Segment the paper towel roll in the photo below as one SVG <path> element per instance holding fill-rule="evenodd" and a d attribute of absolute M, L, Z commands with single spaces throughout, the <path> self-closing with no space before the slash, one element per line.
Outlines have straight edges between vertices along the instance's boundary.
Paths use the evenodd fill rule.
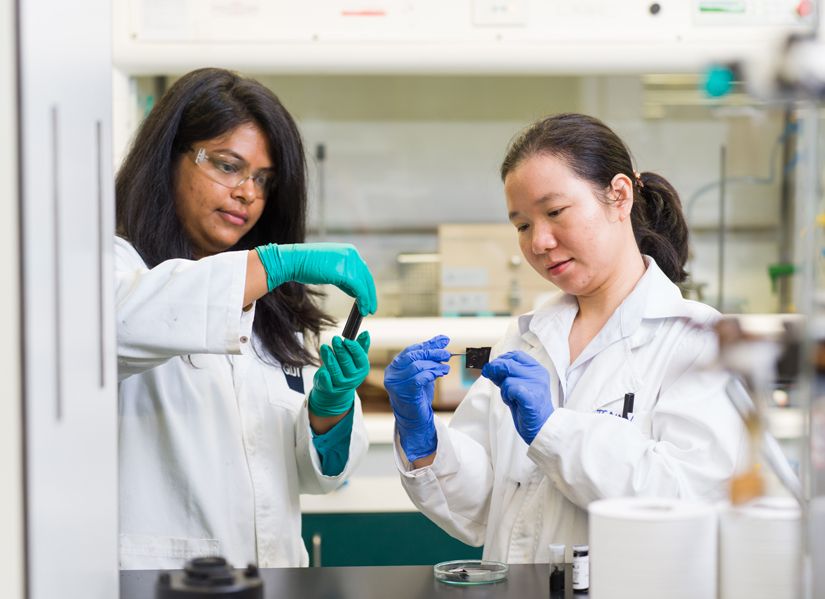
<path fill-rule="evenodd" d="M 722 506 L 720 510 L 720 599 L 786 599 L 797 599 L 800 595 L 801 565 L 801 511 L 795 499 L 780 497 L 765 497 L 743 506 Z"/>
<path fill-rule="evenodd" d="M 589 534 L 591 569 L 590 579 L 591 583 L 590 596 L 596 599 L 683 599 L 715 599 L 717 590 L 717 512 L 713 505 L 670 499 L 644 498 L 618 498 L 592 502 L 589 507 Z"/>

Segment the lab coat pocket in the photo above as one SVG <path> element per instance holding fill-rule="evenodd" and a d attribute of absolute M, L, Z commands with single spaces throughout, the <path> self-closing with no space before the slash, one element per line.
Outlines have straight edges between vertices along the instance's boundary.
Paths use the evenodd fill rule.
<path fill-rule="evenodd" d="M 208 538 L 193 538 L 121 533 L 120 538 L 120 569 L 174 569 L 181 568 L 187 560 L 197 557 L 204 557 L 217 556 L 221 554 L 220 542 L 216 539 Z"/>
<path fill-rule="evenodd" d="M 596 411 L 622 416 L 626 397 L 633 393 L 633 407 L 644 408 L 643 383 L 626 370 L 608 380 L 597 380 L 598 377 L 592 377 L 578 385 L 567 407 Z"/>
<path fill-rule="evenodd" d="M 278 367 L 268 367 L 265 374 L 266 378 L 267 399 L 270 405 L 288 410 L 294 417 L 299 412 L 305 399 L 304 386 L 305 374 L 302 369 L 290 369 Z"/>
<path fill-rule="evenodd" d="M 645 438 L 652 438 L 652 412 L 647 410 L 641 410 L 632 414 L 632 419 L 630 419 L 633 425 L 643 434 Z"/>

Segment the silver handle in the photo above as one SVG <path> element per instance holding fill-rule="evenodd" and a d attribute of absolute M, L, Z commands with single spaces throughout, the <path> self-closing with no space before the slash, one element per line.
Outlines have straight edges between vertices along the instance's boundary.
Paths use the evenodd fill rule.
<path fill-rule="evenodd" d="M 105 321 L 104 312 L 105 308 L 104 291 L 104 229 L 103 188 L 104 190 L 102 155 L 102 125 L 99 119 L 96 123 L 96 133 L 95 137 L 97 169 L 97 202 L 98 224 L 98 308 L 99 321 L 98 325 L 99 337 L 98 341 L 99 347 L 99 384 L 101 389 L 105 389 L 105 342 L 104 327 Z"/>
<path fill-rule="evenodd" d="M 768 465 L 788 492 L 804 507 L 806 501 L 802 485 L 799 478 L 790 466 L 778 441 L 767 429 L 763 426 L 761 453 Z M 734 407 L 744 422 L 756 410 L 753 400 L 748 392 L 738 378 L 731 378 L 726 386 L 727 393 Z"/>
<path fill-rule="evenodd" d="M 312 537 L 312 567 L 321 567 L 322 564 L 321 559 L 321 552 L 322 538 L 320 533 L 315 533 Z"/>
<path fill-rule="evenodd" d="M 63 414 L 62 378 L 62 331 L 61 308 L 61 255 L 60 248 L 61 244 L 60 227 L 60 193 L 59 130 L 59 118 L 58 109 L 56 105 L 51 108 L 51 124 L 52 150 L 51 155 L 52 177 L 52 192 L 54 225 L 53 230 L 53 266 L 55 337 L 55 405 L 56 421 L 61 422 Z"/>

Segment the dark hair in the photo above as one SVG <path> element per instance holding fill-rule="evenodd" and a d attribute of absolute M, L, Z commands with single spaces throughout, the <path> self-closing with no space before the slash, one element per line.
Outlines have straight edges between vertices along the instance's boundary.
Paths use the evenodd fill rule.
<path fill-rule="evenodd" d="M 231 250 L 243 250 L 269 243 L 299 243 L 304 241 L 307 197 L 306 166 L 302 141 L 294 120 L 273 93 L 258 82 L 222 69 L 207 68 L 193 71 L 180 78 L 161 99 L 142 124 L 116 179 L 116 231 L 133 245 L 150 268 L 170 258 L 192 259 L 192 248 L 177 216 L 174 194 L 175 169 L 181 155 L 189 150 L 194 142 L 215 138 L 243 124 L 253 123 L 260 128 L 267 140 L 277 179 L 268 191 L 265 207 L 259 221 Z M 296 366 L 317 362 L 295 333 L 312 334 L 316 340 L 321 329 L 334 323 L 315 303 L 316 293 L 297 283 L 285 283 L 257 301 L 253 329 L 264 350 L 283 365 Z"/>
<path fill-rule="evenodd" d="M 625 174 L 633 183 L 634 200 L 631 221 L 635 238 L 641 252 L 650 255 L 671 281 L 680 283 L 688 276 L 684 269 L 688 254 L 688 231 L 678 194 L 671 184 L 661 176 L 651 172 L 643 172 L 637 177 L 634 172 L 630 152 L 622 140 L 608 127 L 596 118 L 581 114 L 565 113 L 544 118 L 531 125 L 518 135 L 509 147 L 500 169 L 502 180 L 525 159 L 541 154 L 553 155 L 563 159 L 578 177 L 591 183 L 601 199 L 605 202 L 604 192 L 617 174 Z"/>

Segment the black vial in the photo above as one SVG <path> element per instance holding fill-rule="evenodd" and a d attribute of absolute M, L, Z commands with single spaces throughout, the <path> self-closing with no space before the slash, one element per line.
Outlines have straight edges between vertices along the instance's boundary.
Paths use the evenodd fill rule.
<path fill-rule="evenodd" d="M 550 590 L 552 594 L 563 594 L 564 590 L 565 576 L 564 569 L 564 565 L 551 564 L 551 570 L 549 580 Z"/>
<path fill-rule="evenodd" d="M 551 597 L 563 597 L 565 586 L 565 544 L 549 544 L 549 584 Z"/>

